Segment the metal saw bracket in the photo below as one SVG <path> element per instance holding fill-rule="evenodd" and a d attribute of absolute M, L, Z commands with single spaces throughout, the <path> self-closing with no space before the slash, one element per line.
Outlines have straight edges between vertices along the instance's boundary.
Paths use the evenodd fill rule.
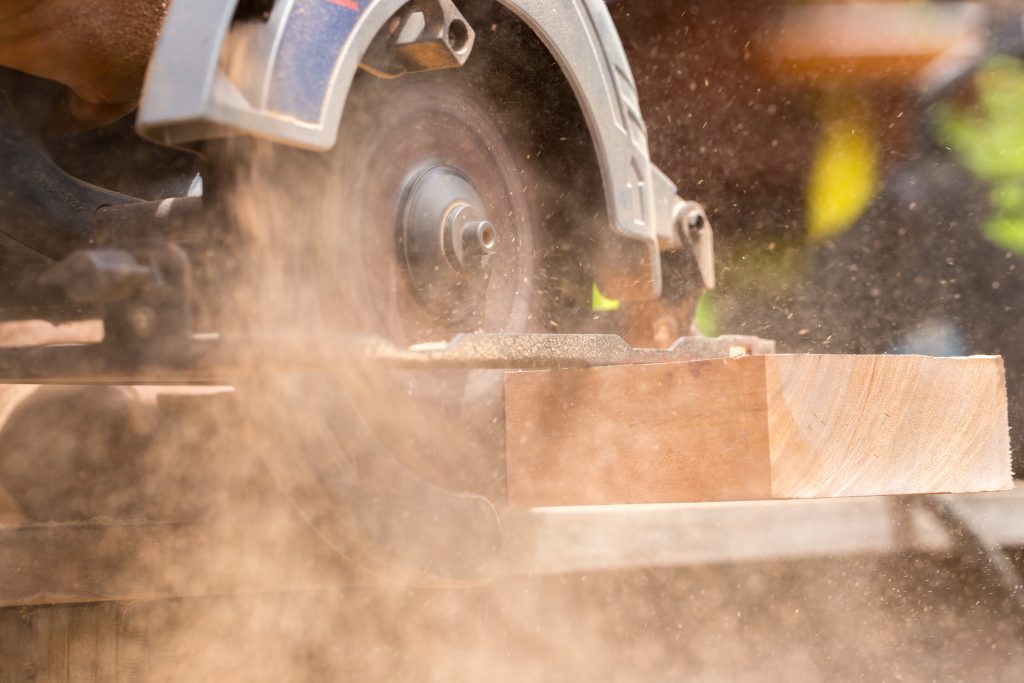
<path fill-rule="evenodd" d="M 328 150 L 334 146 L 350 87 L 359 67 L 381 72 L 370 47 L 409 3 L 405 0 L 278 0 L 264 20 L 235 21 L 240 0 L 176 0 L 171 7 L 151 64 L 138 121 L 140 134 L 157 142 L 172 145 L 242 133 L 315 150 Z M 555 58 L 572 87 L 588 125 L 600 165 L 612 232 L 628 250 L 629 258 L 611 257 L 602 269 L 602 287 L 609 295 L 624 300 L 650 300 L 662 294 L 660 251 L 675 235 L 671 208 L 676 201 L 676 188 L 650 161 L 646 127 L 641 114 L 635 81 L 609 11 L 601 0 L 487 0 L 500 3 L 533 30 Z"/>
<path fill-rule="evenodd" d="M 364 55 L 361 66 L 366 70 L 381 78 L 391 78 L 418 71 L 446 69 L 463 66 L 471 54 L 475 41 L 475 32 L 451 0 L 411 0 L 385 27 Z"/>

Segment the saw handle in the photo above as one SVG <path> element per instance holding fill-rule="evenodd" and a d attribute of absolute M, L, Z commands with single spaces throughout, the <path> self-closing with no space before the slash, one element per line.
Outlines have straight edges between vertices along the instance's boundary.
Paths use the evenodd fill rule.
<path fill-rule="evenodd" d="M 100 188 L 72 177 L 56 164 L 45 148 L 42 139 L 46 116 L 53 106 L 54 90 L 51 84 L 0 69 L 0 157 L 6 161 L 0 168 L 0 186 L 5 189 L 0 195 L 0 215 L 4 217 L 0 233 L 48 259 L 59 260 L 75 250 L 88 247 L 91 241 L 91 223 L 98 208 L 133 202 L 133 198 Z"/>

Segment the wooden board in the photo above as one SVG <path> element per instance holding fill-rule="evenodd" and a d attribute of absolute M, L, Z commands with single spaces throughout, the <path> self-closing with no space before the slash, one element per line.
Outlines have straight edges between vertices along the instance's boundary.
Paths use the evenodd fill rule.
<path fill-rule="evenodd" d="M 856 2 L 850 3 L 819 5 L 812 3 L 790 6 L 781 14 L 779 23 L 754 48 L 757 60 L 778 77 L 811 85 L 827 82 L 882 83 L 909 86 L 920 80 L 929 67 L 961 63 L 976 58 L 984 42 L 986 16 L 980 7 L 967 3 L 917 3 L 901 2 L 873 3 Z"/>
<path fill-rule="evenodd" d="M 961 540 L 940 522 L 926 504 L 926 497 L 877 496 L 795 500 L 778 500 L 658 505 L 626 505 L 516 509 L 508 511 L 503 520 L 506 541 L 504 574 L 540 575 L 603 572 L 670 567 L 740 565 L 750 563 L 927 554 L 948 557 L 963 551 Z M 992 548 L 1024 548 L 1024 485 L 1009 491 L 938 496 Z"/>
<path fill-rule="evenodd" d="M 634 506 L 603 506 L 509 510 L 503 515 L 504 553 L 498 576 L 530 576 L 724 564 L 908 554 L 957 552 L 956 539 L 923 507 L 895 497 L 853 498 Z M 359 572 L 319 540 L 301 520 L 273 522 L 256 514 L 202 523 L 177 525 L 104 522 L 0 527 L 0 608 L 110 601 L 143 601 L 188 596 L 330 591 L 379 586 L 385 581 Z M 944 497 L 991 547 L 1024 547 L 1024 484 L 1009 492 L 952 495 Z M 0 662 L 4 641 L 0 630 Z"/>
<path fill-rule="evenodd" d="M 506 409 L 508 492 L 511 505 L 524 507 L 775 499 L 1003 490 L 1012 487 L 1003 360 L 995 357 L 941 358 L 906 356 L 778 355 L 683 363 L 515 373 L 506 375 Z"/>

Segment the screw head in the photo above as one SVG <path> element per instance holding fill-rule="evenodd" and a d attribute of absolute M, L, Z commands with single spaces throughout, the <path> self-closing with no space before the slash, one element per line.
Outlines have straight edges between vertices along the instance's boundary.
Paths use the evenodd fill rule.
<path fill-rule="evenodd" d="M 448 214 L 444 228 L 445 232 L 445 243 L 451 245 L 448 255 L 452 266 L 462 274 L 483 274 L 488 272 L 491 257 L 495 255 L 499 246 L 499 237 L 497 228 L 483 213 L 479 208 L 469 204 L 462 204 L 454 209 Z"/>
<path fill-rule="evenodd" d="M 463 254 L 468 255 L 485 257 L 496 253 L 498 243 L 497 232 L 493 224 L 488 220 L 482 220 L 467 224 L 463 230 L 462 236 Z"/>
<path fill-rule="evenodd" d="M 703 212 L 695 210 L 691 212 L 687 218 L 687 225 L 691 232 L 698 233 L 703 230 L 706 225 L 706 219 Z"/>

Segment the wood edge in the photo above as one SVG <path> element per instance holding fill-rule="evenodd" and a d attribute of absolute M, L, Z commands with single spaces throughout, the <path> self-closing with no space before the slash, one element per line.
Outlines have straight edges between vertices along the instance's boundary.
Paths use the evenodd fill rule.
<path fill-rule="evenodd" d="M 1005 358 L 1001 355 L 978 354 L 967 356 L 933 356 L 921 354 L 855 354 L 859 358 L 872 358 L 876 359 L 901 358 L 933 360 L 951 363 L 958 362 L 994 362 L 998 367 L 1003 422 L 1006 426 L 1006 450 L 1003 482 L 993 487 L 936 491 L 901 494 L 910 496 L 931 495 L 957 495 L 1007 492 L 1015 490 L 1017 486 L 1013 470 L 1013 453 L 1011 445 L 1008 409 L 1008 395 L 1005 364 Z M 897 495 L 895 494 L 848 494 L 828 496 L 801 497 L 777 496 L 774 485 L 775 479 L 773 475 L 770 480 L 772 500 L 786 501 L 807 500 L 835 500 L 845 498 L 863 498 L 878 495 Z M 796 358 L 823 357 L 848 354 L 819 354 L 785 353 L 765 356 L 765 392 L 767 396 L 767 363 Z M 768 425 L 769 439 L 771 436 L 771 420 Z M 769 458 L 769 468 L 773 467 Z"/>

